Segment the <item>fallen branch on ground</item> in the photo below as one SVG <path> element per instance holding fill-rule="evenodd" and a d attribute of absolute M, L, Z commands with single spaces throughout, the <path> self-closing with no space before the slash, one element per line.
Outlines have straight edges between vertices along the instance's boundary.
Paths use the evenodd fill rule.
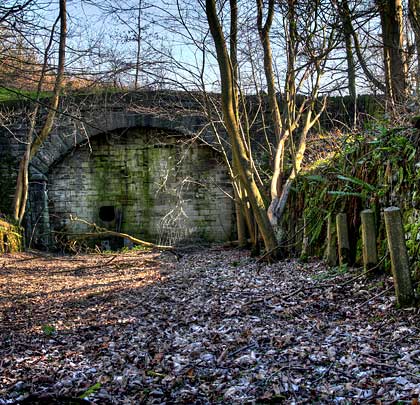
<path fill-rule="evenodd" d="M 82 223 L 89 226 L 89 227 L 93 228 L 94 232 L 89 232 L 81 234 L 81 236 L 88 237 L 110 236 L 114 236 L 118 237 L 125 238 L 136 244 L 155 249 L 172 251 L 176 248 L 173 246 L 160 245 L 138 239 L 128 234 L 123 233 L 109 230 L 105 228 L 100 227 L 94 223 L 91 223 L 83 219 L 77 218 L 70 215 L 70 220 L 73 222 L 77 222 Z"/>

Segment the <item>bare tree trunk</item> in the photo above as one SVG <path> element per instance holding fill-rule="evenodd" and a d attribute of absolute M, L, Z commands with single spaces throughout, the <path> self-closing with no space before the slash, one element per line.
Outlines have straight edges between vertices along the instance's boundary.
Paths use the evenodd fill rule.
<path fill-rule="evenodd" d="M 407 80 L 407 67 L 404 54 L 403 27 L 403 12 L 401 0 L 376 0 L 380 15 L 382 31 L 384 61 L 386 88 L 386 93 L 389 99 L 393 101 L 402 101 L 406 98 L 408 89 Z"/>
<path fill-rule="evenodd" d="M 239 177 L 248 197 L 255 218 L 264 241 L 265 247 L 268 251 L 276 250 L 277 245 L 276 238 L 265 211 L 265 205 L 258 187 L 253 178 L 252 172 L 250 168 L 250 161 L 246 151 L 246 148 L 241 137 L 237 116 L 238 116 L 234 101 L 232 65 L 227 49 L 224 35 L 217 16 L 216 5 L 215 0 L 206 0 L 206 13 L 210 31 L 215 42 L 217 57 L 220 73 L 222 92 L 222 105 L 224 120 L 231 142 L 233 155 L 237 162 L 237 168 Z"/>
<path fill-rule="evenodd" d="M 348 17 L 346 20 L 346 27 L 351 33 L 357 58 L 364 73 L 368 80 L 380 91 L 385 92 L 386 88 L 384 84 L 374 76 L 375 75 L 371 72 L 363 55 L 361 47 L 357 33 L 353 26 L 352 17 L 349 11 Z M 343 3 L 347 4 L 347 10 L 348 8 L 348 4 L 347 0 L 343 0 L 343 2 L 338 5 L 338 10 L 340 14 L 343 11 L 341 7 Z"/>
<path fill-rule="evenodd" d="M 416 89 L 417 97 L 420 97 L 420 0 L 409 0 L 409 17 L 412 29 L 413 29 L 415 37 L 415 44 L 417 56 L 417 64 L 416 85 Z"/>
<path fill-rule="evenodd" d="M 62 84 L 64 73 L 65 47 L 67 32 L 66 0 L 60 0 L 60 11 L 59 20 L 61 24 L 60 32 L 59 51 L 59 59 L 58 68 L 53 95 L 51 99 L 50 106 L 45 122 L 38 137 L 33 140 L 33 137 L 39 108 L 38 104 L 32 114 L 30 128 L 28 136 L 26 150 L 20 164 L 19 169 L 15 193 L 13 205 L 13 215 L 15 221 L 21 224 L 26 209 L 26 205 L 28 194 L 28 173 L 30 161 L 47 137 L 51 131 L 56 111 L 58 106 L 59 96 Z M 44 59 L 43 69 L 38 86 L 38 96 L 41 90 L 45 74 L 47 63 L 47 54 L 52 42 L 52 38 L 57 20 L 53 27 L 49 45 L 47 47 Z"/>
<path fill-rule="evenodd" d="M 272 222 L 277 221 L 283 216 L 289 194 L 294 181 L 301 170 L 306 147 L 306 142 L 309 131 L 318 121 L 321 114 L 324 110 L 326 106 L 326 98 L 324 98 L 323 106 L 318 114 L 312 119 L 312 113 L 316 99 L 316 95 L 312 100 L 311 107 L 306 114 L 304 124 L 295 156 L 293 158 L 293 168 L 282 189 L 282 193 L 277 199 L 273 200 L 271 209 L 274 214 Z"/>
<path fill-rule="evenodd" d="M 239 123 L 239 93 L 238 89 L 239 71 L 237 56 L 237 40 L 238 8 L 236 0 L 230 0 L 230 27 L 229 46 L 232 71 L 232 80 L 233 108 L 236 113 L 236 119 Z M 254 235 L 255 232 L 252 217 L 252 213 L 249 208 L 246 201 L 245 191 L 242 188 L 241 183 L 236 180 L 237 184 L 237 191 L 235 194 L 235 200 L 237 197 L 239 201 L 235 201 L 239 210 L 237 213 L 237 225 L 239 246 L 243 247 L 247 245 L 246 228 L 251 236 L 251 242 L 254 246 L 255 242 Z M 234 159 L 233 164 L 233 169 L 235 173 L 238 173 L 238 163 L 237 159 Z"/>
<path fill-rule="evenodd" d="M 279 221 L 282 217 L 293 182 L 300 170 L 306 147 L 306 139 L 310 130 L 319 118 L 320 113 L 316 115 L 315 120 L 311 119 L 318 92 L 320 77 L 322 73 L 321 64 L 315 55 L 312 62 L 316 69 L 317 77 L 309 99 L 298 108 L 296 104 L 296 51 L 299 40 L 296 25 L 296 0 L 288 0 L 286 20 L 287 24 L 287 67 L 285 89 L 286 101 L 284 117 L 281 115 L 276 95 L 270 40 L 269 36 L 274 14 L 274 0 L 269 0 L 266 20 L 263 25 L 263 0 L 256 0 L 257 8 L 257 25 L 260 39 L 264 52 L 264 65 L 272 123 L 278 143 L 275 158 L 275 162 L 271 187 L 271 202 L 267 212 L 272 226 L 280 225 Z M 293 167 L 283 185 L 283 180 L 285 176 L 284 160 L 285 152 L 285 143 L 289 137 L 292 143 L 291 158 Z M 293 150 L 293 139 L 300 124 L 301 117 L 307 101 L 310 101 L 301 133 L 297 150 Z M 321 110 L 325 109 L 325 102 Z"/>
<path fill-rule="evenodd" d="M 16 222 L 21 225 L 25 212 L 28 194 L 29 180 L 29 167 L 31 146 L 37 117 L 39 108 L 36 106 L 32 114 L 30 121 L 30 125 L 25 152 L 20 162 L 16 184 L 16 186 L 13 203 L 13 217 Z"/>
<path fill-rule="evenodd" d="M 138 0 L 138 7 L 137 26 L 137 30 L 138 30 L 137 34 L 136 53 L 136 60 L 135 79 L 135 89 L 136 91 L 139 87 L 140 66 L 141 46 L 141 18 L 142 0 Z"/>
<path fill-rule="evenodd" d="M 273 20 L 274 14 L 274 0 L 269 0 L 267 18 L 263 25 L 263 0 L 256 0 L 258 13 L 257 22 L 258 31 L 264 54 L 264 69 L 266 80 L 268 97 L 268 101 L 273 129 L 277 143 L 271 186 L 271 198 L 275 198 L 281 193 L 282 179 L 282 175 L 284 168 L 284 151 L 285 137 L 286 133 L 283 133 L 281 116 L 276 93 L 275 80 L 270 39 L 269 35 Z"/>
<path fill-rule="evenodd" d="M 40 133 L 32 144 L 30 158 L 32 158 L 37 152 L 43 143 L 48 137 L 51 131 L 58 106 L 60 94 L 62 87 L 64 77 L 65 61 L 65 54 L 67 34 L 67 23 L 66 0 L 60 0 L 60 28 L 59 51 L 58 67 L 54 87 L 53 94 L 51 98 L 49 109 L 44 125 Z"/>
<path fill-rule="evenodd" d="M 252 214 L 246 201 L 245 193 L 236 174 L 238 170 L 234 169 L 235 162 L 230 162 L 224 143 L 214 123 L 212 115 L 211 100 L 206 90 L 204 82 L 203 80 L 201 84 L 204 101 L 203 107 L 211 126 L 213 132 L 221 149 L 224 160 L 227 166 L 234 191 L 234 198 L 237 222 L 237 227 L 239 246 L 244 247 L 247 245 L 247 236 L 246 229 L 248 228 L 249 235 L 253 235 L 254 233 L 253 221 L 251 220 Z M 251 236 L 251 242 L 253 242 L 253 238 Z"/>
<path fill-rule="evenodd" d="M 347 66 L 347 73 L 349 94 L 354 104 L 356 98 L 356 75 L 354 59 L 352 45 L 353 45 L 352 36 L 352 28 L 351 15 L 347 0 L 342 0 L 339 10 L 342 23 L 343 32 L 345 43 Z"/>
<path fill-rule="evenodd" d="M 237 0 L 230 0 L 230 14 L 231 18 L 230 25 L 230 34 L 229 38 L 230 56 L 232 71 L 232 88 L 234 108 L 237 114 L 236 118 L 239 123 L 239 102 L 238 79 L 239 69 L 238 65 L 237 54 L 237 33 L 238 13 Z"/>

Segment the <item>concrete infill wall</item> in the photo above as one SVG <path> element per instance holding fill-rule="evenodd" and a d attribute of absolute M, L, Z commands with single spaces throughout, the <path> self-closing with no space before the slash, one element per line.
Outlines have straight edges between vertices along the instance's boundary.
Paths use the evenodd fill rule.
<path fill-rule="evenodd" d="M 140 128 L 110 134 L 106 137 L 93 137 L 89 148 L 85 146 L 77 149 L 53 166 L 48 174 L 49 215 L 52 234 L 59 237 L 62 232 L 75 236 L 89 231 L 85 224 L 69 221 L 70 216 L 75 216 L 111 230 L 126 233 L 144 240 L 153 241 L 163 244 L 176 244 L 200 240 L 211 241 L 225 241 L 231 238 L 233 231 L 233 203 L 226 193 L 231 193 L 230 181 L 226 170 L 214 150 L 205 145 L 190 142 L 178 134 L 150 128 Z M 107 239 L 111 248 L 121 247 L 122 240 Z M 99 239 L 90 241 L 100 244 Z"/>
<path fill-rule="evenodd" d="M 233 226 L 232 204 L 228 196 L 230 192 L 227 172 L 223 164 L 217 159 L 216 142 L 198 103 L 188 94 L 172 92 L 146 92 L 140 93 L 69 97 L 63 99 L 60 106 L 60 114 L 49 138 L 31 161 L 30 170 L 30 192 L 27 214 L 27 236 L 34 246 L 49 247 L 54 244 L 53 232 L 67 227 L 71 232 L 78 230 L 68 225 L 68 214 L 72 213 L 94 222 L 98 219 L 98 211 L 101 206 L 112 206 L 124 214 L 120 229 L 142 237 L 151 237 L 153 242 L 163 237 L 169 238 L 169 231 L 161 232 L 165 225 L 160 220 L 181 201 L 188 200 L 183 212 L 189 219 L 178 225 L 184 229 L 184 236 L 188 239 L 226 240 L 231 237 Z M 7 128 L 0 129 L 0 212 L 9 213 L 16 179 L 17 168 L 25 146 L 24 142 L 28 129 L 29 104 L 13 105 L 13 113 Z M 165 172 L 169 180 L 178 185 L 182 177 L 194 179 L 178 197 L 178 201 L 168 199 L 164 204 L 156 191 L 164 171 L 158 164 L 170 157 L 174 159 L 189 153 L 180 169 Z M 106 195 L 96 195 L 86 184 L 90 182 L 98 185 L 101 169 L 107 169 L 107 158 L 113 168 L 123 164 L 131 164 L 129 170 L 119 175 L 112 173 L 114 184 L 137 188 L 138 196 L 133 199 L 131 190 L 124 196 L 113 189 Z M 133 160 L 118 155 L 121 151 L 121 145 L 117 145 L 115 153 L 104 154 L 104 146 L 112 136 L 120 137 L 129 129 L 137 129 L 136 137 L 131 133 L 125 153 L 131 152 Z M 141 150 L 147 150 L 148 159 L 153 161 L 149 170 L 152 181 L 145 181 L 136 166 L 145 165 L 138 157 Z M 144 188 L 149 188 L 154 197 L 146 202 L 143 195 Z M 145 145 L 145 140 L 157 135 L 156 129 L 159 134 L 157 142 Z M 176 234 L 181 239 L 181 232 L 172 223 L 172 240 Z M 102 166 L 89 166 L 101 154 Z M 86 191 L 73 182 L 77 178 L 86 186 Z M 199 186 L 200 176 L 205 177 L 204 185 Z M 197 141 L 194 146 L 185 146 L 193 140 Z M 90 172 L 82 173 L 81 169 L 89 167 Z M 70 169 L 66 174 L 66 163 Z M 213 177 L 212 184 L 207 180 Z M 126 161 L 118 163 L 119 158 Z"/>

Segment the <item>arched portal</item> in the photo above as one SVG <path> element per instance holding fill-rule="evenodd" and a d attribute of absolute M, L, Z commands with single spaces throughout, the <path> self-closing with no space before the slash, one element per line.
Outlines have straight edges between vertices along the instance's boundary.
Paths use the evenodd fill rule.
<path fill-rule="evenodd" d="M 48 217 L 50 234 L 56 237 L 64 234 L 73 236 L 87 232 L 87 226 L 69 221 L 71 215 L 112 230 L 123 232 L 153 242 L 169 244 L 200 240 L 211 241 L 223 241 L 231 239 L 234 223 L 230 181 L 226 168 L 215 150 L 174 130 L 148 127 L 136 127 L 116 130 L 92 137 L 89 142 L 76 146 L 49 167 L 45 189 L 48 201 Z M 104 240 L 91 240 L 96 243 L 102 243 L 103 247 L 120 247 L 123 241 L 108 238 Z"/>

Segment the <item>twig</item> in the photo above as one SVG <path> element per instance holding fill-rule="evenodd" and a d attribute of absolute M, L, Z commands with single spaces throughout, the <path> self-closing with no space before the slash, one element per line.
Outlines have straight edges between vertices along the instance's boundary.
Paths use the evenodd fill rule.
<path fill-rule="evenodd" d="M 112 262 L 117 256 L 118 255 L 114 255 L 113 257 L 104 263 L 92 266 L 84 266 L 78 267 L 74 269 L 69 269 L 52 272 L 50 273 L 53 274 L 59 274 L 75 272 L 75 273 L 82 270 L 100 268 L 105 266 Z"/>
<path fill-rule="evenodd" d="M 326 370 L 322 373 L 320 377 L 315 380 L 312 384 L 314 384 L 318 383 L 324 379 L 327 376 L 334 365 L 336 363 L 332 362 Z"/>
<path fill-rule="evenodd" d="M 250 344 L 238 349 L 231 353 L 226 356 L 229 358 L 230 358 L 242 352 L 255 347 L 258 345 L 255 343 L 251 343 L 253 344 Z"/>
<path fill-rule="evenodd" d="M 368 361 L 370 362 L 363 363 L 361 364 L 365 364 L 369 366 L 374 366 L 397 370 L 401 372 L 409 375 L 417 379 L 420 379 L 420 377 L 419 375 L 412 372 L 411 372 L 405 368 L 400 367 L 396 365 L 390 364 L 374 361 Z M 371 356 L 370 356 L 371 358 L 373 357 Z"/>
<path fill-rule="evenodd" d="M 392 286 L 386 289 L 372 297 L 371 297 L 367 300 L 358 305 L 357 305 L 355 309 L 359 309 L 360 307 L 364 305 L 370 301 L 383 295 L 387 292 L 394 288 L 393 284 Z"/>
<path fill-rule="evenodd" d="M 343 283 L 338 285 L 338 286 L 342 287 L 352 283 L 356 280 L 378 269 L 387 256 L 387 252 L 376 265 L 368 270 L 367 270 L 363 272 L 359 275 Z"/>

